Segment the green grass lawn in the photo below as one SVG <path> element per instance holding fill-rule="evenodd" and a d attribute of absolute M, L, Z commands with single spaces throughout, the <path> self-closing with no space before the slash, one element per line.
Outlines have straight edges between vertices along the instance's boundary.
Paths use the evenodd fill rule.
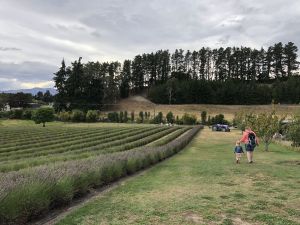
<path fill-rule="evenodd" d="M 127 181 L 112 191 L 98 197 L 94 200 L 65 217 L 59 224 L 166 224 L 221 224 L 225 225 L 236 224 L 255 224 L 288 225 L 300 224 L 300 167 L 296 160 L 300 161 L 300 153 L 290 151 L 279 145 L 270 145 L 270 152 L 263 152 L 261 147 L 255 150 L 255 164 L 247 164 L 244 156 L 241 164 L 235 165 L 234 160 L 233 147 L 235 142 L 240 136 L 240 132 L 235 131 L 230 133 L 218 133 L 212 132 L 208 129 L 203 129 L 184 150 L 172 158 L 153 167 L 141 175 Z"/>

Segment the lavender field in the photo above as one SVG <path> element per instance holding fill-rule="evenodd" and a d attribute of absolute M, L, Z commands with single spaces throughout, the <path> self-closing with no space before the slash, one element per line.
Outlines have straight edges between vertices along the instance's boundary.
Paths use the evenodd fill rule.
<path fill-rule="evenodd" d="M 71 126 L 59 124 L 44 128 L 35 126 L 12 126 L 0 127 L 1 136 L 0 143 L 0 224 L 24 224 L 54 208 L 69 204 L 73 199 L 84 195 L 92 188 L 97 188 L 156 163 L 174 154 L 187 144 L 201 127 L 176 126 L 172 127 L 147 125 L 97 126 L 82 125 L 78 126 Z"/>

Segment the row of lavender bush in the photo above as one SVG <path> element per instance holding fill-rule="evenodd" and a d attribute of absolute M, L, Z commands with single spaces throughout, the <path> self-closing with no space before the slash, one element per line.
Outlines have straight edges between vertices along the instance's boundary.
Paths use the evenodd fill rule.
<path fill-rule="evenodd" d="M 15 172 L 4 173 L 0 174 L 0 224 L 23 224 L 45 213 L 54 208 L 69 204 L 76 197 L 82 196 L 88 192 L 90 188 L 98 188 L 117 180 L 122 177 L 135 173 L 135 172 L 148 167 L 175 154 L 188 144 L 193 137 L 202 127 L 196 126 L 185 134 L 174 140 L 162 146 L 156 147 L 144 147 L 137 149 L 105 155 L 101 155 L 90 159 L 86 159 L 26 169 Z"/>

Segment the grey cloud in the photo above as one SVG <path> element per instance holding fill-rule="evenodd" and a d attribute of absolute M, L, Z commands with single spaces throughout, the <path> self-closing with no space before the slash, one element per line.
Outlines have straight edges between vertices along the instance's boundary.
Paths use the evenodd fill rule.
<path fill-rule="evenodd" d="M 20 63 L 10 63 L 0 62 L 0 78 L 5 79 L 13 79 L 15 78 L 22 82 L 39 82 L 47 80 L 52 80 L 53 74 L 57 69 L 58 71 L 58 67 L 51 65 L 39 62 L 35 62 L 27 61 L 26 62 Z"/>
<path fill-rule="evenodd" d="M 20 48 L 12 47 L 0 47 L 0 51 L 21 51 L 21 49 Z"/>
<path fill-rule="evenodd" d="M 60 62 L 63 57 L 69 62 L 82 56 L 84 61 L 93 60 L 122 60 L 126 58 L 133 58 L 135 54 L 154 51 L 158 49 L 171 49 L 180 48 L 194 50 L 204 46 L 213 47 L 241 45 L 259 48 L 280 41 L 285 42 L 292 41 L 300 47 L 300 0 L 291 0 L 287 3 L 283 0 L 226 0 L 151 0 L 92 0 L 87 3 L 79 0 L 47 0 L 43 1 L 35 0 L 20 1 L 16 0 L 1 1 L 0 16 L 0 36 L 1 40 L 0 55 L 0 77 L 13 78 L 26 82 L 30 80 L 41 81 L 52 79 L 52 74 L 58 69 Z M 19 50 L 15 46 L 22 46 Z"/>

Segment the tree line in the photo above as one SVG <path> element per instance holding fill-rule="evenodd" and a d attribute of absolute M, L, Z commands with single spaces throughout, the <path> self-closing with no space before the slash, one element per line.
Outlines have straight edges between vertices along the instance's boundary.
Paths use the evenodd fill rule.
<path fill-rule="evenodd" d="M 202 47 L 199 51 L 177 49 L 172 53 L 167 50 L 159 50 L 155 52 L 136 55 L 132 60 L 125 60 L 122 64 L 118 62 L 90 62 L 83 64 L 80 58 L 67 67 L 63 59 L 60 70 L 54 74 L 55 87 L 59 90 L 55 98 L 55 105 L 57 110 L 80 108 L 84 110 L 91 109 L 99 109 L 105 105 L 115 104 L 119 98 L 127 98 L 130 94 L 147 91 L 149 98 L 158 103 L 207 103 L 230 104 L 262 104 L 269 103 L 274 99 L 279 102 L 299 103 L 299 94 L 291 93 L 290 89 L 295 87 L 290 83 L 298 82 L 298 76 L 297 46 L 291 42 L 284 44 L 280 42 L 267 48 L 255 49 L 247 47 L 231 47 L 214 49 Z M 251 91 L 245 97 L 239 94 Z M 298 99 L 290 100 L 294 95 Z M 283 94 L 288 96 L 282 99 Z M 242 100 L 248 98 L 252 100 Z"/>

